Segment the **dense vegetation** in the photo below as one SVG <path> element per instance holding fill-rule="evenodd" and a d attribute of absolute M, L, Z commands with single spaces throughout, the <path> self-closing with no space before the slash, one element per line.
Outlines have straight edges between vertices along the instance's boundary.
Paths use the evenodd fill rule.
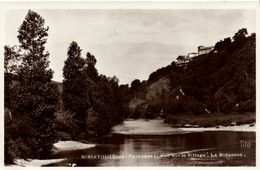
<path fill-rule="evenodd" d="M 19 49 L 18 51 L 11 47 L 5 46 L 5 96 L 8 100 L 5 100 L 5 107 L 11 111 L 12 119 L 5 119 L 5 162 L 11 162 L 13 158 L 18 157 L 24 158 L 29 157 L 39 158 L 47 156 L 49 150 L 50 150 L 55 139 L 55 134 L 54 113 L 57 109 L 58 99 L 58 94 L 51 82 L 53 71 L 48 68 L 49 64 L 48 57 L 49 57 L 49 53 L 45 51 L 45 47 L 48 28 L 44 28 L 44 19 L 35 12 L 29 11 L 24 21 L 18 31 L 18 35 L 17 37 L 20 43 Z"/>
<path fill-rule="evenodd" d="M 198 56 L 193 59 L 186 68 L 176 66 L 175 62 L 150 74 L 148 81 L 141 82 L 137 80 L 132 82 L 132 89 L 137 93 L 131 94 L 132 101 L 136 101 L 137 97 L 141 102 L 136 104 L 132 111 L 131 117 L 143 117 L 152 118 L 159 115 L 159 112 L 168 118 L 172 118 L 176 115 L 183 114 L 191 114 L 196 115 L 212 113 L 222 113 L 227 114 L 236 112 L 238 113 L 255 112 L 255 100 L 256 96 L 255 85 L 255 35 L 254 33 L 247 37 L 247 30 L 244 28 L 238 31 L 233 37 L 231 42 L 231 38 L 227 38 L 216 43 L 214 50 L 208 54 Z M 156 94 L 150 99 L 147 94 L 157 90 Z M 161 83 L 160 87 L 156 87 L 157 83 Z M 167 79 L 171 81 L 168 84 L 166 81 Z M 165 87 L 161 88 L 163 84 Z"/>
<path fill-rule="evenodd" d="M 127 113 L 127 109 L 122 102 L 124 93 L 128 93 L 128 86 L 118 86 L 119 81 L 115 76 L 111 78 L 99 74 L 95 67 L 96 61 L 94 55 L 87 53 L 85 58 L 81 58 L 81 50 L 76 42 L 72 42 L 68 48 L 67 59 L 64 64 L 63 73 L 64 78 L 63 84 L 51 81 L 54 72 L 49 68 L 49 52 L 45 51 L 45 44 L 47 43 L 48 31 L 49 28 L 44 26 L 45 21 L 40 15 L 30 10 L 29 11 L 18 31 L 18 39 L 20 43 L 19 47 L 13 47 L 5 46 L 5 140 L 5 163 L 13 163 L 14 158 L 46 158 L 51 150 L 55 141 L 62 140 L 77 140 L 86 139 L 90 137 L 102 135 L 108 132 L 111 126 L 122 121 Z"/>
<path fill-rule="evenodd" d="M 152 118 L 160 115 L 166 117 L 166 122 L 175 123 L 179 121 L 185 122 L 188 115 L 196 122 L 201 121 L 193 118 L 195 116 L 220 112 L 226 114 L 234 112 L 242 113 L 255 111 L 255 34 L 247 36 L 247 29 L 240 29 L 232 38 L 227 38 L 216 43 L 214 51 L 208 54 L 199 56 L 193 59 L 186 68 L 176 66 L 175 62 L 152 73 L 147 81 L 134 80 L 131 84 L 131 88 L 126 85 L 118 86 L 119 80 L 115 76 L 111 78 L 99 73 L 95 66 L 97 61 L 94 55 L 87 52 L 86 57 L 82 57 L 82 50 L 75 40 L 68 45 L 66 62 L 64 62 L 62 83 L 52 81 L 53 72 L 49 67 L 49 52 L 45 51 L 49 28 L 44 26 L 45 21 L 40 15 L 33 11 L 29 11 L 18 31 L 19 47 L 13 47 L 5 46 L 5 60 L 4 64 L 5 68 L 5 97 L 5 163 L 13 163 L 14 158 L 46 158 L 51 150 L 54 142 L 61 140 L 83 140 L 108 133 L 111 127 L 128 117 L 137 118 L 141 117 Z M 186 118 L 175 119 L 174 115 L 185 115 Z M 245 122 L 241 116 L 237 116 L 241 123 Z M 215 122 L 223 120 L 214 116 Z"/>
<path fill-rule="evenodd" d="M 123 120 L 126 116 L 120 100 L 123 96 L 118 85 L 119 80 L 115 77 L 109 78 L 103 75 L 99 75 L 95 66 L 96 62 L 95 56 L 88 52 L 85 59 L 81 57 L 81 50 L 76 42 L 72 42 L 68 49 L 68 56 L 63 69 L 63 74 L 64 78 L 63 83 L 63 91 L 62 95 L 63 107 L 61 115 L 65 113 L 70 115 L 73 119 L 74 125 L 73 127 L 70 120 L 67 122 L 63 119 L 60 120 L 60 124 L 70 124 L 70 128 L 66 128 L 66 126 L 62 125 L 60 130 L 69 134 L 73 131 L 71 136 L 74 140 L 85 139 L 92 136 L 98 136 L 106 133 L 109 131 L 110 127 Z"/>

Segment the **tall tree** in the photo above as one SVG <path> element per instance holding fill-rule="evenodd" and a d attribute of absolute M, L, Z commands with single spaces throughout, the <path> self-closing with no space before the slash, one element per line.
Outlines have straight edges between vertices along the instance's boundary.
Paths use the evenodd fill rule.
<path fill-rule="evenodd" d="M 68 57 L 65 62 L 65 64 L 63 68 L 63 93 L 62 95 L 64 111 L 65 110 L 70 112 L 68 113 L 75 114 L 75 119 L 79 121 L 77 129 L 78 133 L 82 133 L 85 129 L 85 122 L 84 120 L 86 116 L 86 111 L 88 108 L 90 104 L 90 100 L 88 96 L 87 89 L 85 82 L 86 81 L 84 77 L 83 70 L 86 64 L 86 60 L 81 57 L 81 49 L 76 42 L 72 41 L 68 49 L 67 55 Z"/>
<path fill-rule="evenodd" d="M 246 35 L 248 35 L 247 29 L 245 28 L 241 28 L 243 29 L 239 29 L 237 33 L 235 33 L 234 37 L 233 35 L 234 44 L 236 48 L 240 48 L 246 41 Z"/>
<path fill-rule="evenodd" d="M 22 149 L 24 153 L 31 153 L 27 150 L 36 150 L 39 152 L 34 155 L 28 154 L 28 157 L 43 157 L 47 155 L 51 148 L 55 135 L 53 123 L 53 116 L 57 106 L 58 98 L 57 88 L 51 82 L 53 71 L 47 67 L 49 67 L 49 52 L 45 52 L 45 45 L 47 41 L 48 32 L 48 27 L 44 27 L 45 20 L 40 15 L 30 9 L 18 31 L 18 35 L 17 37 L 20 43 L 20 52 L 21 64 L 19 64 L 16 74 L 17 76 L 17 80 L 13 88 L 14 89 L 12 98 L 11 107 L 12 112 L 14 112 L 14 117 L 27 117 L 31 126 L 26 136 L 19 136 L 25 139 L 22 141 L 27 141 L 27 137 L 29 141 L 23 144 L 29 147 L 25 150 Z"/>
<path fill-rule="evenodd" d="M 70 45 L 68 49 L 67 55 L 68 57 L 63 68 L 63 76 L 64 78 L 63 83 L 64 87 L 63 92 L 63 101 L 64 109 L 73 112 L 84 112 L 86 105 L 85 95 L 83 93 L 84 89 L 83 74 L 83 69 L 85 65 L 85 61 L 81 56 L 81 50 L 77 43 L 73 41 Z"/>
<path fill-rule="evenodd" d="M 93 55 L 88 52 L 87 51 L 86 58 L 86 64 L 87 64 L 85 68 L 85 72 L 89 78 L 95 81 L 95 79 L 96 81 L 98 77 L 98 73 L 96 67 L 95 69 L 95 65 L 97 61 L 94 55 Z"/>
<path fill-rule="evenodd" d="M 235 33 L 234 37 L 233 35 L 233 40 L 236 41 L 240 40 L 245 38 L 248 33 L 246 28 L 243 28 L 239 29 L 237 33 Z"/>
<path fill-rule="evenodd" d="M 45 45 L 47 41 L 48 32 L 48 26 L 46 29 L 44 26 L 45 21 L 40 15 L 30 10 L 29 11 L 24 21 L 20 27 L 18 31 L 19 32 L 18 39 L 20 43 L 20 47 L 22 54 L 21 58 L 22 62 L 17 72 L 18 77 L 19 81 L 18 93 L 20 102 L 18 104 L 16 109 L 21 112 L 32 114 L 35 118 L 39 116 L 34 111 L 41 105 L 51 105 L 56 104 L 57 95 L 53 95 L 51 86 L 51 80 L 53 76 L 53 71 L 47 67 L 49 67 L 49 52 L 45 52 Z"/>
<path fill-rule="evenodd" d="M 131 85 L 131 89 L 132 91 L 136 91 L 141 85 L 141 83 L 139 79 L 134 79 L 136 80 L 132 81 Z"/>

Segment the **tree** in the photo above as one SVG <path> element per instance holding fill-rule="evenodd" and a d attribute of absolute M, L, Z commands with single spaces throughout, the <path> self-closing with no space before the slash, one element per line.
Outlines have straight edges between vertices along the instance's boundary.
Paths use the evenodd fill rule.
<path fill-rule="evenodd" d="M 48 155 L 49 152 L 55 139 L 55 134 L 53 121 L 54 113 L 57 109 L 58 97 L 56 86 L 51 83 L 53 72 L 49 67 L 49 52 L 46 52 L 44 46 L 47 41 L 48 32 L 48 27 L 44 27 L 45 20 L 40 15 L 33 11 L 29 10 L 22 24 L 18 30 L 18 35 L 17 37 L 20 43 L 20 56 L 21 60 L 17 67 L 15 74 L 17 77 L 16 83 L 13 87 L 11 107 L 12 112 L 16 120 L 25 119 L 27 122 L 25 126 L 24 122 L 16 133 L 22 139 L 19 145 L 28 146 L 19 148 L 22 154 L 32 157 L 42 158 Z M 30 125 L 29 129 L 24 127 Z M 30 153 L 35 152 L 35 155 Z M 8 50 L 6 47 L 6 53 Z"/>
<path fill-rule="evenodd" d="M 86 60 L 81 57 L 81 49 L 78 45 L 76 41 L 72 41 L 68 49 L 67 55 L 68 57 L 64 63 L 63 72 L 63 92 L 62 94 L 63 108 L 65 112 L 75 115 L 73 118 L 78 122 L 76 128 L 71 130 L 75 131 L 75 136 L 71 136 L 75 139 L 77 139 L 81 136 L 84 135 L 86 126 L 85 125 L 85 119 L 87 114 L 86 111 L 90 107 L 91 103 L 91 99 L 89 96 L 89 92 L 90 88 L 87 84 L 91 84 L 89 78 L 86 77 L 85 73 L 85 69 L 87 66 Z"/>
<path fill-rule="evenodd" d="M 22 53 L 21 59 L 21 63 L 18 70 L 17 69 L 18 81 L 17 92 L 19 101 L 16 106 L 17 111 L 21 113 L 25 113 L 32 114 L 35 118 L 40 115 L 34 115 L 34 111 L 39 108 L 40 104 L 45 105 L 51 105 L 56 104 L 57 100 L 57 95 L 52 91 L 54 90 L 51 86 L 51 80 L 53 76 L 53 71 L 47 67 L 49 67 L 49 63 L 48 59 L 49 55 L 49 52 L 45 52 L 44 44 L 46 43 L 48 34 L 48 26 L 46 29 L 44 26 L 44 19 L 40 15 L 33 11 L 29 10 L 24 22 L 20 27 L 18 31 L 19 32 L 18 39 L 20 43 L 20 48 Z"/>
<path fill-rule="evenodd" d="M 114 75 L 113 77 L 109 77 L 109 82 L 111 83 L 112 87 L 118 87 L 119 81 L 119 79 Z"/>
<path fill-rule="evenodd" d="M 245 42 L 246 40 L 246 36 L 248 33 L 246 28 L 243 28 L 241 29 L 236 33 L 235 34 L 233 37 L 234 43 L 234 45 L 236 49 L 241 47 Z"/>
<path fill-rule="evenodd" d="M 224 41 L 220 40 L 220 41 L 216 43 L 214 50 L 218 50 L 216 51 L 220 52 L 224 50 L 229 50 L 232 42 L 231 43 L 231 39 L 228 37 L 229 38 L 225 38 Z"/>
<path fill-rule="evenodd" d="M 98 73 L 96 67 L 95 69 L 95 65 L 97 61 L 94 55 L 93 55 L 88 52 L 87 51 L 86 58 L 86 64 L 87 64 L 85 68 L 85 74 L 88 74 L 85 76 L 87 76 L 91 79 L 95 81 L 96 81 L 98 77 Z"/>
<path fill-rule="evenodd" d="M 85 93 L 86 91 L 84 76 L 83 70 L 85 66 L 85 61 L 81 56 L 81 50 L 77 43 L 73 41 L 70 45 L 68 49 L 67 55 L 68 57 L 63 68 L 63 78 L 64 76 L 63 85 L 64 87 L 62 96 L 64 109 L 76 114 L 77 119 L 84 118 L 84 114 L 86 110 L 89 106 L 89 99 L 87 94 Z"/>
<path fill-rule="evenodd" d="M 141 85 L 141 83 L 139 79 L 134 79 L 136 80 L 132 81 L 131 86 L 131 90 L 136 91 Z"/>
<path fill-rule="evenodd" d="M 240 40 L 245 38 L 248 33 L 246 28 L 241 28 L 243 29 L 239 29 L 237 33 L 235 33 L 234 37 L 233 35 L 233 40 L 236 41 Z"/>
<path fill-rule="evenodd" d="M 20 55 L 19 54 L 19 49 L 15 46 L 16 47 L 11 47 L 6 45 L 5 47 L 4 45 L 4 72 L 8 74 L 16 74 L 18 67 L 17 68 L 18 64 Z"/>
<path fill-rule="evenodd" d="M 4 48 L 4 80 L 5 78 L 4 85 L 4 91 L 5 103 L 4 101 L 5 107 L 11 108 L 10 103 L 12 91 L 13 82 L 15 81 L 15 77 L 17 77 L 17 72 L 19 59 L 19 52 L 17 48 L 16 47 L 12 47 L 6 46 Z"/>

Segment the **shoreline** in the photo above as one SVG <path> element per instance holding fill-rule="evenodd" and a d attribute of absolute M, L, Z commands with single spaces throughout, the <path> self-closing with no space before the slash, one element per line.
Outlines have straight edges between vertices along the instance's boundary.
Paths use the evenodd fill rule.
<path fill-rule="evenodd" d="M 94 144 L 88 144 L 77 141 L 59 141 L 53 144 L 54 149 L 52 149 L 52 152 L 56 152 L 69 151 L 86 149 L 91 148 L 97 146 Z M 10 165 L 7 166 L 12 167 L 39 167 L 50 164 L 57 163 L 67 160 L 67 158 L 62 158 L 58 159 L 42 159 L 44 160 L 36 159 L 26 159 L 28 160 L 22 159 L 16 159 L 14 160 L 14 164 Z"/>
<path fill-rule="evenodd" d="M 249 124 L 230 126 L 205 127 L 193 127 L 195 126 L 173 127 L 169 124 L 165 124 L 162 120 L 148 120 L 140 119 L 138 120 L 128 120 L 121 124 L 113 127 L 113 131 L 111 134 L 134 135 L 168 135 L 179 134 L 192 133 L 210 131 L 215 132 L 219 131 L 242 132 L 256 132 L 256 128 L 255 124 Z M 97 146 L 94 144 L 90 144 L 84 143 L 77 141 L 59 141 L 53 144 L 54 147 L 52 151 L 55 152 L 69 151 L 85 149 L 91 148 Z M 14 167 L 39 167 L 50 164 L 57 163 L 61 162 L 66 160 L 68 158 L 61 158 L 59 159 L 48 159 L 44 160 L 34 159 L 30 159 L 26 160 L 22 159 L 15 159 L 14 164 L 7 166 Z M 155 128 L 151 128 L 151 125 L 161 125 L 162 127 L 157 128 L 156 126 L 152 126 Z M 142 122 L 144 124 L 139 124 Z"/>
<path fill-rule="evenodd" d="M 255 124 L 248 124 L 229 126 L 220 126 L 222 125 L 211 127 L 201 127 L 194 125 L 190 125 L 179 127 L 172 127 L 172 124 L 164 123 L 162 119 L 156 119 L 148 120 L 142 119 L 134 120 L 130 119 L 132 120 L 127 120 L 125 121 L 121 124 L 113 127 L 112 130 L 112 134 L 133 135 L 165 135 L 191 133 L 195 132 L 214 131 L 224 131 L 245 132 L 255 132 L 256 130 Z"/>
<path fill-rule="evenodd" d="M 55 152 L 66 151 L 78 150 L 91 148 L 97 146 L 94 144 L 90 144 L 84 143 L 77 141 L 59 141 L 53 144 L 54 147 L 53 151 Z"/>
<path fill-rule="evenodd" d="M 15 159 L 14 162 L 15 164 L 10 165 L 9 167 L 39 167 L 50 164 L 55 163 L 57 163 L 67 160 L 67 158 L 63 158 L 59 159 L 48 159 L 44 160 L 36 159 L 27 159 L 29 160 L 21 159 Z"/>
<path fill-rule="evenodd" d="M 223 126 L 207 127 L 184 127 L 178 128 L 185 131 L 195 132 L 212 131 L 225 131 L 242 132 L 256 132 L 256 128 L 254 123 L 253 127 L 251 124 L 245 124 L 241 125 L 227 126 Z"/>

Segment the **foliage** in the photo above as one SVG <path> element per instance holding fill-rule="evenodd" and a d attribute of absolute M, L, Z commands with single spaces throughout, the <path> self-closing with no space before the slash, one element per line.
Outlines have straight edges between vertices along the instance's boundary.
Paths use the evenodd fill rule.
<path fill-rule="evenodd" d="M 208 127 L 225 126 L 229 126 L 235 123 L 238 125 L 245 124 L 255 123 L 255 113 L 251 113 L 253 112 L 249 113 L 242 114 L 236 113 L 225 114 L 217 113 L 208 114 L 194 115 L 177 115 L 179 116 L 171 115 L 166 115 L 165 122 L 165 123 L 169 123 L 177 125 L 184 126 L 185 124 L 196 125 L 199 127 Z"/>
<path fill-rule="evenodd" d="M 5 106 L 10 108 L 11 96 L 12 92 L 12 88 L 14 84 L 13 82 L 16 80 L 17 76 L 18 63 L 20 59 L 19 53 L 17 50 L 17 48 L 13 47 L 5 46 L 4 49 L 4 86 L 5 92 L 4 90 Z"/>
<path fill-rule="evenodd" d="M 215 51 L 220 52 L 224 50 L 230 51 L 231 45 L 232 43 L 230 38 L 228 37 L 229 38 L 225 38 L 224 41 L 220 40 L 221 41 L 217 42 L 214 48 L 214 50 L 217 50 Z"/>
<path fill-rule="evenodd" d="M 175 116 L 171 114 L 167 114 L 164 121 L 165 123 L 176 124 L 177 124 L 177 120 L 176 116 Z"/>
<path fill-rule="evenodd" d="M 161 110 L 160 107 L 159 107 L 156 105 L 149 105 L 147 108 L 146 112 L 145 113 L 145 118 L 148 119 L 152 119 L 156 117 L 157 115 L 158 117 Z"/>
<path fill-rule="evenodd" d="M 128 87 L 120 88 L 118 85 L 119 79 L 115 77 L 110 78 L 103 75 L 99 75 L 95 65 L 97 61 L 94 55 L 88 52 L 85 59 L 81 57 L 81 50 L 76 42 L 72 42 L 68 50 L 68 57 L 66 61 L 63 69 L 63 73 L 64 77 L 63 84 L 64 87 L 62 97 L 63 95 L 63 102 L 64 110 L 67 111 L 67 114 L 74 114 L 73 119 L 77 122 L 77 126 L 75 134 L 71 135 L 78 139 L 82 139 L 87 138 L 93 136 L 98 136 L 104 134 L 108 132 L 111 126 L 122 121 L 125 116 L 123 115 L 128 114 L 128 109 L 123 104 L 123 94 L 128 92 Z"/>
<path fill-rule="evenodd" d="M 68 111 L 60 110 L 55 113 L 55 118 L 56 122 L 55 123 L 56 125 L 57 137 L 59 140 L 72 139 L 76 139 L 77 137 L 77 133 L 75 133 L 79 130 L 77 130 L 78 126 L 76 125 L 81 122 L 79 122 L 74 118 L 75 114 L 76 113 L 72 114 Z"/>
<path fill-rule="evenodd" d="M 149 106 L 156 106 L 164 111 L 164 114 L 176 115 L 179 114 L 189 114 L 191 113 L 196 115 L 205 114 L 208 112 L 219 112 L 228 114 L 232 112 L 244 112 L 255 111 L 255 99 L 256 95 L 255 78 L 255 32 L 249 36 L 246 29 L 242 28 L 231 38 L 226 38 L 222 41 L 217 42 L 213 51 L 207 54 L 194 57 L 192 62 L 189 63 L 187 68 L 179 67 L 173 62 L 168 66 L 158 69 L 149 76 L 148 82 L 139 84 L 139 89 L 148 89 L 151 84 L 159 81 L 162 77 L 170 79 L 170 86 L 168 91 L 164 93 L 160 92 L 151 100 L 145 98 L 146 91 L 137 90 L 131 95 L 133 100 L 136 96 L 145 101 L 139 107 L 139 117 L 136 111 L 132 116 L 139 118 L 140 114 L 145 115 L 150 112 Z M 177 87 L 182 87 L 182 90 L 185 96 L 176 92 L 179 88 Z M 143 98 L 139 96 L 144 96 Z"/>
<path fill-rule="evenodd" d="M 50 82 L 54 72 L 49 68 L 49 60 L 48 62 L 49 53 L 45 52 L 45 48 L 44 46 L 47 40 L 48 32 L 47 34 L 48 28 L 44 28 L 44 19 L 37 13 L 30 10 L 29 11 L 18 31 L 18 39 L 20 43 L 20 49 L 16 52 L 8 47 L 5 47 L 5 58 L 7 69 L 5 70 L 6 80 L 12 75 L 16 78 L 11 80 L 9 80 L 5 90 L 10 93 L 8 104 L 14 118 L 5 125 L 5 153 L 7 156 L 7 160 L 10 161 L 15 157 L 34 158 L 43 158 L 47 156 L 55 139 L 55 126 L 53 120 L 53 114 L 57 108 L 58 96 L 56 87 Z M 13 59 L 15 64 L 10 63 Z"/>
<path fill-rule="evenodd" d="M 81 56 L 81 50 L 77 43 L 73 41 L 70 45 L 68 49 L 67 55 L 68 57 L 64 64 L 63 71 L 63 78 L 64 76 L 63 84 L 63 88 L 62 99 L 63 103 L 64 111 L 70 111 L 67 113 L 75 114 L 75 118 L 78 122 L 79 120 L 78 129 L 83 128 L 85 128 L 85 121 L 84 123 L 85 113 L 86 109 L 88 108 L 90 104 L 90 100 L 87 94 L 86 95 L 87 91 L 85 83 L 86 80 L 82 79 L 84 75 L 82 71 L 85 65 L 85 61 Z"/>
<path fill-rule="evenodd" d="M 131 90 L 134 91 L 135 91 L 140 87 L 141 83 L 139 79 L 134 79 L 136 80 L 132 81 L 131 86 Z"/>

